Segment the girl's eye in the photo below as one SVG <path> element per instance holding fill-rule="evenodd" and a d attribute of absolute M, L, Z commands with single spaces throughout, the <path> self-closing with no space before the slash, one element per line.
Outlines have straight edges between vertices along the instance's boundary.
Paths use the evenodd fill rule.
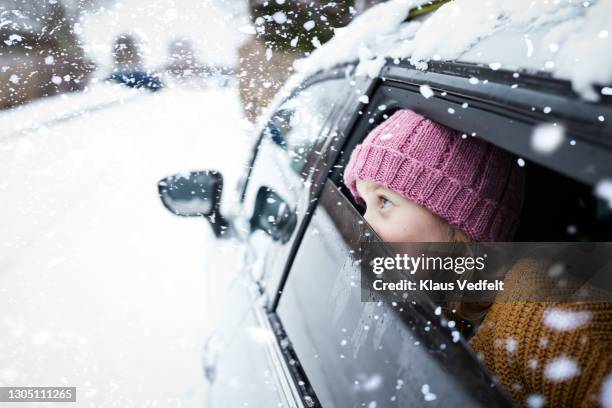
<path fill-rule="evenodd" d="M 388 208 L 392 206 L 392 202 L 385 197 L 383 196 L 380 197 L 381 203 L 381 208 Z"/>

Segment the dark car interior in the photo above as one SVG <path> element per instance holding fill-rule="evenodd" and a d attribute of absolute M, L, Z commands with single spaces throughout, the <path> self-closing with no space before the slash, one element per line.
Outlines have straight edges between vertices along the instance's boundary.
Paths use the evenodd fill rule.
<path fill-rule="evenodd" d="M 534 126 L 540 121 L 558 121 L 564 124 L 576 140 L 600 139 L 603 135 L 599 128 L 593 136 L 592 124 L 579 117 L 560 116 L 556 117 L 533 117 L 534 108 L 530 100 L 522 100 L 525 123 L 519 127 L 514 115 L 520 106 L 499 107 L 500 111 L 495 117 L 490 116 L 492 108 L 498 105 L 493 101 L 487 103 L 482 99 L 473 103 L 474 96 L 462 89 L 440 88 L 440 98 L 425 99 L 414 88 L 410 93 L 407 84 L 395 84 L 399 89 L 383 86 L 358 121 L 353 138 L 347 141 L 340 155 L 339 164 L 333 172 L 332 178 L 358 210 L 363 213 L 364 209 L 354 201 L 342 183 L 342 169 L 356 145 L 362 141 L 371 130 L 399 109 L 410 108 L 431 118 L 468 134 L 467 127 L 495 129 L 484 138 L 521 158 L 526 171 L 526 191 L 521 220 L 514 241 L 530 242 L 609 241 L 612 237 L 612 211 L 606 203 L 595 195 L 592 183 L 580 180 L 575 175 L 583 175 L 602 163 L 591 155 L 594 150 L 561 152 L 559 156 L 566 154 L 578 156 L 587 164 L 580 169 L 565 168 L 561 159 L 535 155 L 528 142 Z M 462 101 L 469 101 L 470 108 L 463 111 L 472 110 L 473 116 L 464 115 L 457 120 L 447 113 L 447 106 L 454 104 L 462 105 Z M 551 81 L 551 89 L 540 89 L 540 98 L 554 99 L 569 91 L 560 88 L 560 84 Z M 508 142 L 510 134 L 519 135 L 518 142 Z M 508 78 L 503 76 L 498 79 L 501 83 Z M 472 132 L 476 137 L 480 137 L 480 132 Z M 530 85 L 533 79 L 525 76 Z M 457 69 L 468 69 L 458 64 Z M 576 99 L 574 94 L 567 97 Z"/>
<path fill-rule="evenodd" d="M 521 222 L 515 236 L 515 241 L 528 242 L 609 241 L 612 237 L 612 211 L 604 202 L 593 194 L 593 187 L 580 182 L 549 169 L 533 161 L 526 161 L 524 165 L 526 174 L 525 199 L 521 216 Z M 346 196 L 362 214 L 366 211 L 363 206 L 355 202 L 346 188 L 343 184 L 341 187 Z"/>

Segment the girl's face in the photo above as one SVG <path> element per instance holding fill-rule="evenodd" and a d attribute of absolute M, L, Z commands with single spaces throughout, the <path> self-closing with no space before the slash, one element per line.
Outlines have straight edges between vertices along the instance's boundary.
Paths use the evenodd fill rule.
<path fill-rule="evenodd" d="M 454 239 L 455 231 L 447 222 L 427 209 L 405 198 L 393 191 L 377 183 L 358 180 L 355 187 L 366 204 L 366 211 L 364 218 L 382 239 L 386 242 L 448 242 Z"/>

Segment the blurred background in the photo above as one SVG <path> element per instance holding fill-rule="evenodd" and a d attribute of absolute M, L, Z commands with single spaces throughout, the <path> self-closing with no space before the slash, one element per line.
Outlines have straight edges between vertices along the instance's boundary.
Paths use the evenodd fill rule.
<path fill-rule="evenodd" d="M 122 0 L 48 0 L 37 2 L 22 0 L 1 0 L 0 5 L 0 59 L 2 63 L 0 75 L 0 108 L 6 109 L 40 98 L 66 92 L 84 91 L 91 85 L 125 72 L 136 71 L 158 77 L 170 85 L 187 82 L 191 85 L 203 86 L 208 78 L 218 84 L 239 83 L 242 107 L 247 118 L 252 121 L 291 72 L 293 60 L 306 56 L 333 36 L 333 30 L 346 25 L 352 18 L 380 0 L 303 1 L 299 0 L 181 0 Z"/>
<path fill-rule="evenodd" d="M 236 254 L 231 242 L 210 249 L 214 238 L 207 223 L 173 217 L 160 205 L 155 184 L 159 179 L 182 170 L 213 169 L 222 171 L 227 187 L 224 201 L 230 201 L 254 140 L 254 122 L 292 71 L 293 60 L 304 57 L 331 38 L 334 29 L 343 26 L 377 1 L 272 0 L 268 1 L 176 0 L 0 0 L 0 386 L 77 386 L 79 406 L 106 407 L 200 406 L 206 397 L 200 360 L 203 342 L 219 315 L 223 294 L 218 288 L 224 281 L 224 254 Z"/>

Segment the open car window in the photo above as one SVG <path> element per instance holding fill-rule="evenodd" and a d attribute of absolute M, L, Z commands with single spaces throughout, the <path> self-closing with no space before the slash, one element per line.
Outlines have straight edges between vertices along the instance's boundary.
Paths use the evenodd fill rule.
<path fill-rule="evenodd" d="M 320 166 L 322 192 L 291 266 L 275 311 L 300 368 L 322 406 L 367 405 L 373 401 L 388 406 L 423 406 L 425 395 L 434 394 L 438 404 L 500 406 L 514 405 L 507 390 L 496 382 L 466 341 L 452 333 L 443 315 L 434 313 L 435 306 L 426 302 L 397 305 L 361 301 L 359 283 L 360 243 L 377 238 L 361 215 L 365 209 L 355 202 L 343 183 L 343 172 L 351 152 L 373 128 L 399 109 L 412 109 L 470 137 L 480 137 L 516 155 L 515 165 L 525 168 L 527 180 L 525 205 L 516 239 L 520 241 L 606 241 L 610 239 L 611 213 L 606 203 L 594 193 L 596 182 L 608 173 L 610 150 L 594 142 L 603 142 L 602 128 L 595 118 L 585 121 L 589 113 L 585 104 L 554 82 L 539 90 L 530 89 L 531 78 L 514 79 L 511 73 L 484 79 L 482 73 L 477 74 L 483 87 L 467 89 L 474 67 L 459 65 L 460 74 L 450 74 L 448 65 L 423 73 L 416 70 L 413 78 L 405 79 L 405 67 L 388 66 L 387 76 L 370 96 L 368 105 L 360 107 L 359 115 L 344 138 L 330 139 L 331 153 Z M 532 148 L 540 125 L 563 125 L 564 134 L 557 150 L 546 152 Z M 515 99 L 503 106 L 497 99 L 500 88 L 512 89 L 507 79 L 521 83 Z M 429 81 L 434 97 L 423 97 L 420 87 Z M 572 112 L 560 111 L 563 103 L 576 107 Z M 347 388 L 351 390 L 351 401 L 346 402 Z M 607 111 L 610 107 L 604 103 L 600 108 Z M 432 384 L 441 385 L 439 392 Z"/>
<path fill-rule="evenodd" d="M 363 242 L 379 240 L 376 235 L 333 183 L 327 181 L 318 205 L 302 240 L 278 305 L 277 315 L 287 337 L 284 341 L 292 346 L 300 366 L 321 406 L 330 407 L 353 406 L 367 406 L 374 402 L 386 407 L 420 406 L 433 395 L 440 403 L 452 401 L 453 405 L 511 406 L 503 390 L 492 385 L 492 381 L 480 363 L 464 344 L 455 339 L 443 316 L 435 315 L 433 305 L 405 303 L 392 305 L 382 302 L 362 302 L 360 283 L 360 249 Z"/>

